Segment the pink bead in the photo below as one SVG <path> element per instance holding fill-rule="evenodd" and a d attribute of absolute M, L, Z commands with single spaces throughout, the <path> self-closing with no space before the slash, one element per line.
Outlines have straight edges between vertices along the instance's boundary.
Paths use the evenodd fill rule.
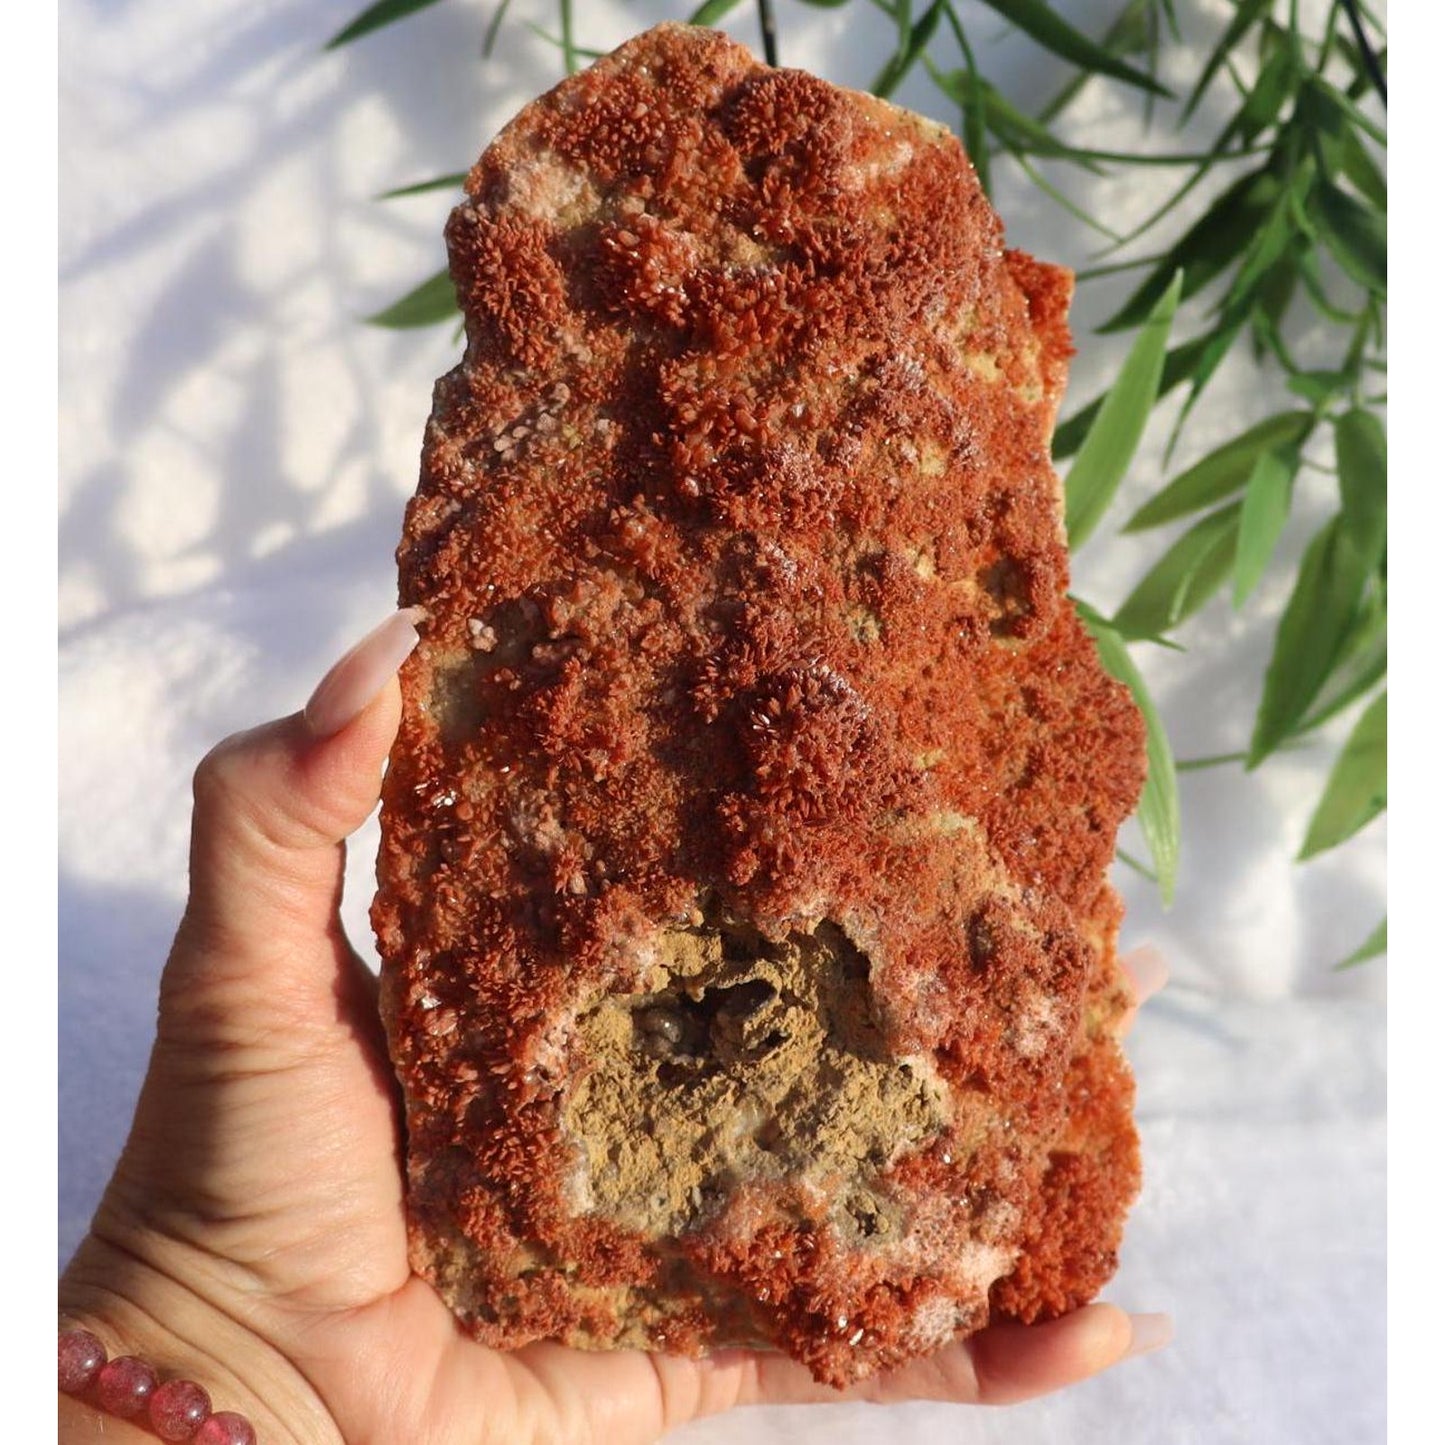
<path fill-rule="evenodd" d="M 59 1390 L 69 1394 L 82 1394 L 93 1383 L 107 1359 L 107 1352 L 98 1338 L 82 1328 L 60 1332 L 58 1340 L 58 1356 Z"/>
<path fill-rule="evenodd" d="M 196 1383 L 184 1379 L 168 1381 L 155 1390 L 148 1403 L 148 1416 L 152 1428 L 163 1440 L 176 1442 L 191 1440 L 211 1413 L 211 1401 L 206 1391 Z"/>
<path fill-rule="evenodd" d="M 108 1362 L 99 1372 L 96 1382 L 97 1395 L 100 1403 L 107 1412 L 127 1419 L 140 1414 L 157 1386 L 157 1376 L 150 1366 L 137 1357 L 121 1356 Z"/>
<path fill-rule="evenodd" d="M 246 1418 L 234 1412 L 223 1411 L 212 1415 L 203 1425 L 195 1437 L 195 1445 L 257 1445 L 257 1438 L 254 1429 Z"/>

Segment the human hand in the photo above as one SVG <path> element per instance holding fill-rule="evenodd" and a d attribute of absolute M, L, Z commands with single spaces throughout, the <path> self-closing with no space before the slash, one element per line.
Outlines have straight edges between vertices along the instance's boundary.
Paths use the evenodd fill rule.
<path fill-rule="evenodd" d="M 61 1281 L 61 1313 L 98 1334 L 114 1353 L 135 1353 L 206 1385 L 217 1407 L 247 1413 L 265 1445 L 395 1445 L 639 1445 L 697 1417 L 745 1404 L 827 1400 L 1011 1402 L 1061 1388 L 1166 1340 L 1168 1321 L 1097 1303 L 1046 1325 L 995 1327 L 839 1394 L 782 1355 L 733 1349 L 697 1360 L 636 1352 L 583 1352 L 543 1342 L 506 1354 L 471 1342 L 436 1293 L 408 1268 L 397 1092 L 377 1016 L 375 979 L 346 942 L 339 915 L 345 840 L 370 814 L 401 711 L 395 670 L 416 639 L 408 615 L 398 613 L 333 668 L 304 712 L 229 739 L 196 772 L 189 901 L 161 982 L 157 1035 L 131 1135 L 88 1237 Z M 125 1440 L 129 1428 L 67 1404 L 61 1441 Z"/>

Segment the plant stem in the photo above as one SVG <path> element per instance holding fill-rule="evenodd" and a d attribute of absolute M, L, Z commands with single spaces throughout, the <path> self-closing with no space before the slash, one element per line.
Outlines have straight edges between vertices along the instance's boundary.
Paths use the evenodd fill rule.
<path fill-rule="evenodd" d="M 1122 243 L 1122 237 L 1115 231 L 1091 216 L 1063 192 L 1049 182 L 1035 166 L 1031 164 L 1022 150 L 1011 150 L 1009 153 L 1035 186 L 1083 224 L 1116 244 Z"/>
<path fill-rule="evenodd" d="M 1244 762 L 1248 756 L 1247 751 L 1234 752 L 1191 759 L 1181 759 L 1176 761 L 1176 771 L 1181 773 L 1204 770 L 1225 765 Z"/>
<path fill-rule="evenodd" d="M 560 0 L 559 9 L 560 19 L 561 41 L 565 69 L 569 76 L 578 70 L 578 60 L 573 31 L 573 23 L 572 0 Z"/>
<path fill-rule="evenodd" d="M 1151 882 L 1158 883 L 1158 875 L 1144 863 L 1121 848 L 1116 847 L 1116 858 L 1125 865 Z"/>
<path fill-rule="evenodd" d="M 1343 5 L 1351 26 L 1364 65 L 1372 83 L 1377 91 L 1383 104 L 1387 104 L 1387 90 L 1385 77 L 1379 63 L 1378 57 L 1366 36 L 1356 0 L 1343 0 Z"/>
<path fill-rule="evenodd" d="M 1168 252 L 1160 252 L 1148 256 L 1076 270 L 1075 281 L 1082 282 L 1144 266 L 1155 266 L 1167 256 Z"/>
<path fill-rule="evenodd" d="M 779 65 L 779 57 L 775 16 L 772 0 L 758 0 L 758 14 L 764 57 L 768 65 L 775 68 Z"/>

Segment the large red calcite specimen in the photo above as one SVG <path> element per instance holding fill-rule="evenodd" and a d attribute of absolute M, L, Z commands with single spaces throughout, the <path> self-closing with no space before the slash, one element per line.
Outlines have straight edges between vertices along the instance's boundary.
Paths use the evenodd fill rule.
<path fill-rule="evenodd" d="M 402 603 L 424 608 L 423 641 L 404 670 L 405 717 L 386 783 L 378 902 L 385 1022 L 405 1094 L 412 1257 L 478 1339 L 505 1347 L 540 1338 L 685 1352 L 736 1342 L 783 1348 L 835 1384 L 890 1366 L 998 1318 L 1033 1321 L 1077 1307 L 1107 1279 L 1138 1178 L 1131 1082 L 1115 1036 L 1127 999 L 1113 954 L 1120 905 L 1105 880 L 1116 834 L 1143 782 L 1142 725 L 1125 692 L 1105 675 L 1066 597 L 1067 557 L 1048 441 L 1068 359 L 1068 273 L 1004 249 L 1002 229 L 956 139 L 924 119 L 797 72 L 767 70 L 721 35 L 664 25 L 528 106 L 481 157 L 447 229 L 452 271 L 467 323 L 465 360 L 440 381 L 400 553 Z"/>

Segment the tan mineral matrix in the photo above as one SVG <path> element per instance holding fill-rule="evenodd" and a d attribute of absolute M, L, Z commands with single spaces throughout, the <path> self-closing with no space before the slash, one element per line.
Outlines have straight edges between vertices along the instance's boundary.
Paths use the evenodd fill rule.
<path fill-rule="evenodd" d="M 839 1385 L 997 1320 L 1049 1318 L 1088 1300 L 1108 1277 L 1139 1175 L 1130 1078 L 1115 1037 L 1127 1000 L 1113 952 L 1120 907 L 1105 878 L 1117 830 L 1143 783 L 1142 725 L 1126 693 L 1105 675 L 1066 597 L 1067 556 L 1048 440 L 1066 375 L 1069 274 L 1011 250 L 957 140 L 929 121 L 798 72 L 766 69 L 720 34 L 663 25 L 526 107 L 479 159 L 446 232 L 468 340 L 463 362 L 439 382 L 400 552 L 401 602 L 424 609 L 423 640 L 403 671 L 406 711 L 386 782 L 378 900 L 384 1015 L 405 1098 L 412 1259 L 479 1340 L 686 1351 L 740 1343 L 783 1349 Z"/>

